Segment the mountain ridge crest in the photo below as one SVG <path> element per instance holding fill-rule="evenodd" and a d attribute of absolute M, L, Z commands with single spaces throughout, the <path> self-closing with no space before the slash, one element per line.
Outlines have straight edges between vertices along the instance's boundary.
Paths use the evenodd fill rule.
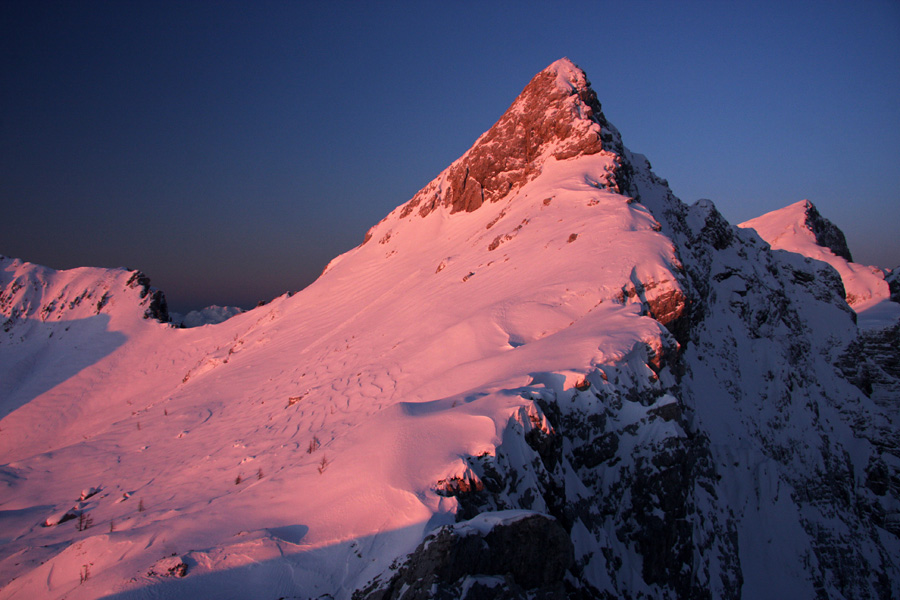
<path fill-rule="evenodd" d="M 496 202 L 508 196 L 536 177 L 547 159 L 564 160 L 578 156 L 607 153 L 617 161 L 624 153 L 619 133 L 606 120 L 597 97 L 584 71 L 566 57 L 552 63 L 534 76 L 496 123 L 476 140 L 473 146 L 399 208 L 399 217 L 403 219 L 415 213 L 423 217 L 441 207 L 448 208 L 450 213 L 473 212 L 486 203 Z M 622 188 L 617 178 L 617 169 L 611 169 L 604 185 L 618 193 Z M 364 243 L 372 238 L 374 227 L 366 235 Z"/>

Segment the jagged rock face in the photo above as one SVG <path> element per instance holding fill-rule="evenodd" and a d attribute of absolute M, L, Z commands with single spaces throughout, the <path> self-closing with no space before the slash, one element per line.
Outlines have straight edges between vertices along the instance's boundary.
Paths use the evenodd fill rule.
<path fill-rule="evenodd" d="M 759 507 L 752 502 L 732 506 L 739 541 L 750 539 L 767 493 L 773 512 L 781 494 L 788 494 L 798 516 L 792 525 L 799 530 L 782 533 L 815 568 L 808 569 L 807 593 L 823 597 L 890 597 L 897 592 L 888 582 L 897 566 L 889 566 L 896 539 L 884 536 L 894 501 L 870 493 L 862 484 L 864 477 L 856 465 L 879 462 L 888 454 L 887 463 L 896 464 L 897 449 L 888 416 L 866 400 L 840 374 L 839 367 L 862 341 L 855 328 L 856 315 L 841 300 L 844 288 L 835 270 L 797 254 L 760 249 L 754 238 L 735 231 L 731 252 L 715 252 L 696 241 L 703 233 L 693 229 L 689 272 L 696 291 L 711 283 L 697 300 L 696 314 L 704 316 L 692 325 L 691 346 L 684 357 L 687 375 L 680 384 L 700 429 L 709 433 L 722 478 L 720 490 L 738 485 L 740 467 L 749 459 L 767 464 L 765 476 L 758 472 L 752 486 L 757 490 Z M 782 558 L 770 560 L 772 582 L 793 558 L 775 547 Z M 745 594 L 771 586 L 754 574 L 754 581 L 743 589 Z M 757 558 L 744 551 L 744 575 L 755 570 L 749 563 Z M 732 403 L 734 414 L 724 419 L 727 405 Z M 858 363 L 864 358 L 857 354 L 850 362 Z M 853 430 L 848 438 L 838 432 Z"/>
<path fill-rule="evenodd" d="M 890 273 L 885 278 L 889 286 L 890 294 L 890 298 L 892 301 L 900 303 L 900 267 L 897 267 Z"/>
<path fill-rule="evenodd" d="M 684 404 L 665 390 L 675 388 L 672 370 L 666 366 L 656 375 L 648 349 L 636 347 L 631 367 L 599 370 L 573 389 L 535 389 L 530 393 L 536 402 L 529 413 L 511 420 L 495 457 L 473 457 L 469 466 L 483 484 L 477 490 L 457 493 L 461 518 L 470 518 L 486 511 L 516 509 L 546 511 L 558 519 L 579 549 L 571 566 L 569 597 L 641 598 L 621 572 L 638 569 L 651 597 L 739 598 L 742 580 L 735 527 L 720 501 L 719 480 L 707 437 L 693 430 L 684 412 Z"/>
<path fill-rule="evenodd" d="M 892 411 L 896 411 L 900 406 L 900 323 L 896 323 L 892 326 L 861 331 L 856 340 L 849 344 L 836 363 L 844 376 L 879 404 Z"/>
<path fill-rule="evenodd" d="M 353 593 L 354 600 L 407 600 L 450 599 L 466 600 L 494 599 L 523 600 L 537 596 L 549 600 L 564 600 L 566 596 L 563 581 L 575 554 L 568 534 L 554 519 L 538 514 L 527 515 L 496 524 L 486 531 L 474 528 L 465 523 L 443 528 L 427 537 L 388 581 L 374 580 L 366 589 Z"/>
<path fill-rule="evenodd" d="M 821 215 L 813 204 L 807 201 L 806 206 L 806 224 L 815 236 L 816 243 L 831 250 L 834 254 L 852 262 L 852 257 L 844 235 L 840 229 L 827 219 L 821 216 Z"/>
<path fill-rule="evenodd" d="M 425 216 L 439 206 L 449 207 L 452 212 L 477 210 L 484 202 L 496 202 L 539 174 L 542 162 L 550 157 L 560 160 L 599 153 L 605 149 L 615 149 L 618 135 L 610 130 L 594 91 L 584 73 L 567 59 L 562 59 L 536 75 L 495 125 L 478 139 L 476 144 L 433 182 L 417 193 L 406 206 L 400 216 L 409 216 L 416 208 L 420 216 Z"/>

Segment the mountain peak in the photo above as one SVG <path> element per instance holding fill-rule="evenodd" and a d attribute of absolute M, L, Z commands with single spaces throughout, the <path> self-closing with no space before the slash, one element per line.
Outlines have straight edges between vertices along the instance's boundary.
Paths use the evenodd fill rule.
<path fill-rule="evenodd" d="M 821 215 L 813 203 L 808 200 L 801 200 L 785 207 L 768 213 L 739 225 L 743 227 L 755 229 L 761 237 L 777 248 L 781 248 L 778 240 L 795 237 L 798 233 L 810 237 L 815 244 L 830 251 L 835 255 L 851 262 L 852 257 L 843 232 L 830 221 Z"/>
<path fill-rule="evenodd" d="M 590 84 L 583 70 L 581 69 L 566 56 L 553 62 L 540 73 L 553 74 L 556 78 L 556 84 L 559 89 L 566 92 L 575 91 L 589 88 Z"/>
<path fill-rule="evenodd" d="M 846 301 L 858 315 L 891 298 L 890 284 L 885 279 L 885 272 L 879 268 L 854 263 L 844 235 L 840 229 L 821 214 L 810 200 L 803 200 L 740 224 L 739 227 L 752 229 L 774 249 L 787 251 L 831 265 L 839 274 L 845 290 Z M 894 315 L 894 309 L 890 308 L 888 313 L 865 315 L 877 319 L 887 314 Z"/>
<path fill-rule="evenodd" d="M 584 72 L 566 57 L 552 63 L 533 78 L 501 117 L 467 152 L 412 198 L 402 209 L 400 217 L 407 217 L 418 209 L 419 216 L 425 216 L 440 206 L 449 207 L 451 212 L 472 212 L 486 202 L 497 202 L 538 175 L 544 162 L 549 159 L 561 160 L 608 151 L 616 155 L 623 154 L 618 131 L 609 125 L 602 113 L 600 104 Z M 608 186 L 619 191 L 614 172 L 610 173 Z"/>

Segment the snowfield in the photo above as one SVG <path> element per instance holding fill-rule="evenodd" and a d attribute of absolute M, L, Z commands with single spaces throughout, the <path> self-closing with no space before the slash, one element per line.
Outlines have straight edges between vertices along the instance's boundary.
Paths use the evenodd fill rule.
<path fill-rule="evenodd" d="M 573 553 L 564 577 L 539 583 L 546 592 L 660 598 L 693 595 L 718 597 L 899 595 L 898 489 L 890 482 L 900 470 L 895 419 L 834 367 L 858 334 L 854 311 L 843 300 L 837 274 L 800 254 L 835 265 L 858 313 L 885 297 L 878 275 L 795 240 L 774 253 L 755 234 L 727 225 L 710 203 L 683 206 L 605 120 L 581 70 L 564 58 L 545 70 L 563 108 L 540 115 L 542 120 L 573 119 L 575 124 L 523 153 L 535 167 L 495 200 L 412 211 L 401 205 L 371 230 L 365 243 L 336 259 L 310 287 L 212 325 L 182 329 L 160 321 L 159 298 L 137 271 L 97 269 L 54 270 L 0 258 L 0 573 L 0 598 L 351 598 L 414 589 L 405 578 L 430 556 L 426 536 L 445 530 L 452 540 L 513 530 L 534 515 L 560 524 Z M 463 597 L 487 586 L 512 590 L 511 576 L 481 571 L 453 579 L 436 567 L 435 588 Z M 767 233 L 796 218 L 791 212 L 751 225 L 775 248 Z M 441 198 L 455 192 L 450 168 L 425 189 Z M 604 149 L 560 159 L 578 140 L 602 140 Z M 504 117 L 519 132 L 531 117 L 516 103 Z M 890 306 L 881 324 L 898 321 Z"/>

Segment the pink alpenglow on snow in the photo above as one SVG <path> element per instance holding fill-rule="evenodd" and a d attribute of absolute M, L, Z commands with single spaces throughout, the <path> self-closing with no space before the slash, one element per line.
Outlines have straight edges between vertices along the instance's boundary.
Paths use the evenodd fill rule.
<path fill-rule="evenodd" d="M 215 324 L 183 329 L 167 322 L 162 297 L 140 273 L 100 269 L 57 271 L 6 258 L 0 265 L 0 598 L 278 598 L 564 597 L 581 594 L 628 598 L 717 597 L 900 596 L 897 477 L 900 464 L 891 452 L 897 433 L 884 393 L 896 382 L 878 355 L 855 356 L 861 333 L 831 266 L 796 255 L 812 251 L 795 240 L 789 252 L 775 252 L 754 233 L 728 224 L 710 202 L 683 205 L 641 155 L 630 152 L 605 116 L 584 72 L 564 58 L 536 75 L 497 123 L 439 176 L 371 229 L 363 244 L 335 258 L 311 286 Z M 886 376 L 863 380 L 862 360 Z"/>

